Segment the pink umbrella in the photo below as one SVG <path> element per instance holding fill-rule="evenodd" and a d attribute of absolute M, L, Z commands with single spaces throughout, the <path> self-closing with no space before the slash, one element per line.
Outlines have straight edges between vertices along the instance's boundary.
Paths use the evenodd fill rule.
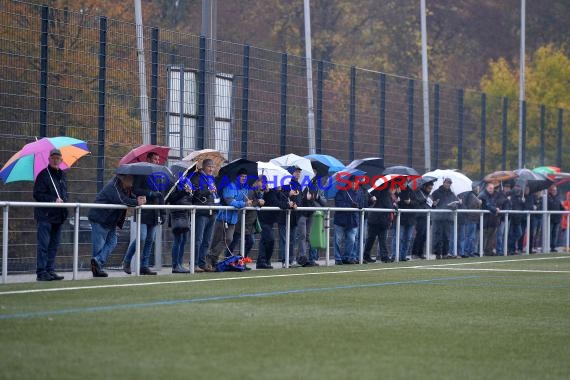
<path fill-rule="evenodd" d="M 119 161 L 119 165 L 140 162 L 146 162 L 147 155 L 151 152 L 158 154 L 159 158 L 159 164 L 163 165 L 167 160 L 170 147 L 165 146 L 161 146 L 149 144 L 145 144 L 133 149 L 128 153 Z"/>

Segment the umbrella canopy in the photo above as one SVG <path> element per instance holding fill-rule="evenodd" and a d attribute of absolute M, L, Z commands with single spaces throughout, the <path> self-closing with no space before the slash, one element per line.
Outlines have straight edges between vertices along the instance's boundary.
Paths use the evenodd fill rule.
<path fill-rule="evenodd" d="M 223 164 L 227 161 L 223 154 L 216 150 L 212 149 L 203 149 L 201 150 L 194 151 L 190 153 L 190 154 L 183 158 L 183 161 L 191 161 L 197 163 L 197 168 L 201 170 L 202 162 L 206 159 L 212 159 L 216 168 L 216 173 Z"/>
<path fill-rule="evenodd" d="M 256 181 L 258 169 L 257 164 L 258 163 L 242 158 L 233 161 L 227 164 L 220 168 L 216 181 L 218 187 L 220 184 L 225 185 L 235 181 L 237 174 L 240 169 L 244 169 L 248 172 L 247 184 L 251 185 Z"/>
<path fill-rule="evenodd" d="M 537 167 L 532 170 L 533 172 L 542 174 L 548 177 L 549 178 L 554 180 L 556 175 L 557 174 L 561 173 L 561 169 L 559 167 L 549 166 L 540 166 L 542 167 Z"/>
<path fill-rule="evenodd" d="M 171 172 L 176 179 L 175 183 L 174 183 L 167 194 L 164 199 L 166 201 L 178 185 L 183 177 L 185 177 L 191 172 L 195 171 L 196 167 L 196 163 L 188 161 L 177 161 L 172 163 L 169 168 Z"/>
<path fill-rule="evenodd" d="M 324 177 L 329 175 L 329 167 L 321 162 L 316 160 L 311 160 L 311 165 L 316 175 L 320 177 Z"/>
<path fill-rule="evenodd" d="M 359 159 L 352 161 L 346 168 L 352 168 L 357 169 L 362 171 L 370 177 L 374 177 L 383 174 L 385 169 L 384 162 L 383 158 L 369 157 L 370 158 Z"/>
<path fill-rule="evenodd" d="M 68 169 L 80 158 L 90 153 L 86 142 L 74 138 L 63 136 L 44 138 L 34 142 L 27 144 L 19 151 L 12 156 L 0 171 L 0 179 L 6 183 L 20 181 L 34 181 L 41 170 L 48 166 L 50 151 L 56 148 L 60 150 L 62 155 L 62 162 L 59 167 L 63 170 Z"/>
<path fill-rule="evenodd" d="M 119 161 L 119 165 L 132 163 L 139 162 L 146 162 L 146 158 L 148 154 L 152 152 L 157 154 L 159 157 L 159 164 L 164 164 L 168 158 L 170 147 L 165 146 L 161 146 L 149 144 L 145 144 L 133 149 L 128 153 Z"/>
<path fill-rule="evenodd" d="M 278 186 L 288 186 L 292 178 L 291 174 L 286 170 L 281 167 L 274 164 L 270 162 L 257 161 L 258 174 L 259 176 L 263 175 L 267 177 L 267 187 L 272 188 Z"/>
<path fill-rule="evenodd" d="M 463 174 L 459 172 L 452 170 L 444 170 L 438 169 L 424 174 L 424 176 L 431 177 L 436 177 L 437 179 L 434 183 L 434 191 L 438 188 L 443 184 L 445 178 L 450 178 L 452 181 L 451 190 L 457 195 L 465 192 L 472 191 L 472 180 Z"/>
<path fill-rule="evenodd" d="M 399 166 L 392 166 L 385 169 L 385 170 L 381 173 L 385 175 L 390 174 L 394 174 L 410 176 L 419 176 L 419 173 L 414 169 L 406 166 L 402 166 L 398 165 Z"/>
<path fill-rule="evenodd" d="M 434 183 L 436 182 L 438 178 L 436 177 L 431 176 L 427 175 L 424 174 L 424 175 L 417 179 L 416 180 L 416 187 L 419 188 L 426 184 L 431 182 Z"/>
<path fill-rule="evenodd" d="M 368 192 L 371 193 L 375 190 L 382 190 L 386 188 L 388 183 L 395 180 L 399 180 L 402 182 L 399 182 L 405 186 L 405 182 L 407 182 L 403 179 L 407 177 L 408 176 L 396 175 L 392 175 L 388 174 L 390 175 L 385 175 L 378 178 L 374 183 L 371 188 L 368 189 Z M 397 186 L 396 184 L 393 186 Z"/>
<path fill-rule="evenodd" d="M 115 173 L 124 175 L 143 176 L 148 177 L 147 182 L 152 191 L 163 191 L 169 188 L 174 181 L 174 177 L 170 169 L 162 165 L 159 165 L 146 162 L 134 163 L 121 165 L 116 169 Z"/>
<path fill-rule="evenodd" d="M 496 171 L 486 175 L 483 179 L 483 182 L 489 183 L 494 182 L 501 182 L 511 180 L 517 177 L 517 174 L 513 171 Z"/>
<path fill-rule="evenodd" d="M 339 188 L 343 188 L 343 189 L 347 187 L 347 180 L 352 176 L 362 175 L 365 173 L 359 169 L 351 168 L 345 168 L 340 171 L 333 174 L 326 183 L 321 185 L 325 193 L 325 197 L 328 199 L 333 199 L 339 191 Z"/>
<path fill-rule="evenodd" d="M 346 166 L 342 162 L 334 157 L 329 155 L 321 154 L 312 154 L 304 156 L 304 157 L 309 159 L 312 163 L 319 162 L 327 167 L 327 175 L 332 174 L 341 170 Z M 317 173 L 317 175 L 322 175 L 321 173 Z"/>
<path fill-rule="evenodd" d="M 540 173 L 535 172 L 525 168 L 521 169 L 518 169 L 514 171 L 518 176 L 515 184 L 523 189 L 528 186 L 531 193 L 546 189 L 555 183 L 551 179 Z"/>
<path fill-rule="evenodd" d="M 303 180 L 306 176 L 310 181 L 315 175 L 310 160 L 304 157 L 292 153 L 271 159 L 270 162 L 276 165 L 281 167 L 286 168 L 293 166 L 299 167 L 301 170 L 301 176 L 304 177 L 299 180 L 300 183 L 307 182 Z"/>

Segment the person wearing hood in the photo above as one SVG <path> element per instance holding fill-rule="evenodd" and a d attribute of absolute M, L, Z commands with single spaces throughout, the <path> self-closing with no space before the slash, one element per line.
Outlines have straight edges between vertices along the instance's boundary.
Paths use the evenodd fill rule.
<path fill-rule="evenodd" d="M 456 258 L 456 257 L 448 252 L 450 240 L 450 232 L 453 220 L 453 214 L 450 212 L 438 212 L 432 214 L 434 241 L 434 249 L 437 259 Z M 445 178 L 442 185 L 432 193 L 433 204 L 435 209 L 448 210 L 456 210 L 461 203 L 461 202 L 453 192 L 451 188 L 452 181 L 451 178 Z"/>

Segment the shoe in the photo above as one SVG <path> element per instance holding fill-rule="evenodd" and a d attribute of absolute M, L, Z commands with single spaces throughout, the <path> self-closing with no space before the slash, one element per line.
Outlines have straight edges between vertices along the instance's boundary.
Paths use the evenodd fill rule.
<path fill-rule="evenodd" d="M 202 268 L 198 266 L 195 266 L 194 271 L 194 273 L 202 273 L 206 271 Z"/>
<path fill-rule="evenodd" d="M 265 263 L 257 263 L 256 265 L 256 269 L 273 269 L 273 266 L 269 264 Z"/>
<path fill-rule="evenodd" d="M 442 255 L 436 255 L 436 260 L 441 260 L 442 259 Z"/>
<path fill-rule="evenodd" d="M 140 269 L 140 275 L 157 275 L 157 272 L 150 270 L 150 268 L 146 267 Z"/>
<path fill-rule="evenodd" d="M 335 265 L 343 265 L 343 261 L 341 260 L 335 260 Z"/>
<path fill-rule="evenodd" d="M 216 269 L 210 265 L 208 264 L 203 268 L 201 268 L 205 271 L 203 272 L 216 272 Z"/>
<path fill-rule="evenodd" d="M 319 266 L 319 264 L 315 262 L 307 261 L 309 262 L 307 262 L 303 265 L 301 266 L 306 267 L 310 267 Z"/>
<path fill-rule="evenodd" d="M 91 261 L 91 268 L 93 275 L 93 277 L 108 277 L 108 274 L 103 270 L 101 268 L 99 264 L 95 258 L 92 258 Z"/>
<path fill-rule="evenodd" d="M 393 261 L 390 258 L 386 257 L 381 257 L 380 260 L 383 263 L 389 263 Z"/>
<path fill-rule="evenodd" d="M 52 280 L 58 281 L 59 280 L 63 280 L 64 278 L 64 276 L 58 275 L 55 271 L 51 271 L 47 273 L 51 276 Z"/>
<path fill-rule="evenodd" d="M 98 270 L 96 274 L 95 272 L 93 275 L 95 277 L 108 277 L 108 273 L 107 273 L 103 270 Z"/>
<path fill-rule="evenodd" d="M 358 264 L 358 261 L 354 259 L 343 259 L 341 263 L 349 265 Z"/>
<path fill-rule="evenodd" d="M 181 265 L 179 265 L 172 269 L 172 273 L 190 273 L 190 270 L 186 268 Z"/>
<path fill-rule="evenodd" d="M 42 273 L 37 274 L 37 281 L 52 281 L 53 279 L 53 278 L 50 274 L 46 272 L 42 272 Z"/>
<path fill-rule="evenodd" d="M 131 264 L 126 262 L 123 262 L 122 264 L 122 268 L 125 273 L 130 275 L 132 273 L 131 268 Z"/>
<path fill-rule="evenodd" d="M 457 256 L 448 254 L 448 255 L 445 256 L 444 259 L 457 259 Z"/>
<path fill-rule="evenodd" d="M 363 259 L 363 263 L 367 264 L 368 263 L 375 263 L 376 261 L 376 260 L 369 256 L 368 257 L 364 257 Z"/>

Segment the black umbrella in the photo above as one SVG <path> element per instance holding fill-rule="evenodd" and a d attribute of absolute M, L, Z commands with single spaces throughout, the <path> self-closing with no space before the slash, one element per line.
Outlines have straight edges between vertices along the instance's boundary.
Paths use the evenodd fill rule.
<path fill-rule="evenodd" d="M 425 176 L 425 175 L 415 180 L 416 184 L 416 187 L 419 188 L 428 183 L 437 181 L 437 178 L 432 176 Z"/>
<path fill-rule="evenodd" d="M 540 173 L 533 172 L 532 170 L 526 169 L 518 169 L 514 171 L 518 176 L 514 185 L 519 187 L 524 190 L 528 186 L 531 193 L 532 193 L 549 188 L 554 182 L 552 180 Z"/>
<path fill-rule="evenodd" d="M 136 162 L 138 163 L 123 164 L 118 167 L 115 172 L 116 174 L 146 177 L 146 182 L 151 190 L 156 191 L 163 191 L 169 188 L 174 181 L 174 177 L 170 169 L 165 166 L 146 162 Z"/>
<path fill-rule="evenodd" d="M 369 157 L 370 158 L 359 159 L 352 161 L 346 168 L 357 169 L 364 172 L 371 178 L 377 176 L 382 175 L 384 170 L 385 170 L 384 166 L 384 162 L 383 158 Z"/>
<path fill-rule="evenodd" d="M 175 178 L 175 181 L 165 197 L 165 202 L 171 194 L 179 185 L 181 179 L 188 176 L 188 174 L 196 170 L 196 162 L 190 161 L 176 161 L 170 165 L 170 169 L 173 174 Z"/>
<path fill-rule="evenodd" d="M 247 184 L 251 186 L 256 179 L 258 175 L 257 168 L 257 163 L 243 158 L 239 158 L 221 167 L 218 174 L 216 178 L 216 183 L 218 187 L 227 185 L 227 184 L 236 180 L 237 173 L 242 169 L 246 169 L 248 177 L 247 180 Z"/>
<path fill-rule="evenodd" d="M 329 174 L 329 166 L 319 161 L 314 159 L 310 159 L 311 161 L 311 165 L 314 170 L 315 174 L 320 177 L 328 176 Z"/>
<path fill-rule="evenodd" d="M 386 175 L 389 174 L 395 174 L 409 176 L 419 176 L 419 174 L 415 169 L 405 166 L 392 166 L 385 169 L 382 174 Z"/>

